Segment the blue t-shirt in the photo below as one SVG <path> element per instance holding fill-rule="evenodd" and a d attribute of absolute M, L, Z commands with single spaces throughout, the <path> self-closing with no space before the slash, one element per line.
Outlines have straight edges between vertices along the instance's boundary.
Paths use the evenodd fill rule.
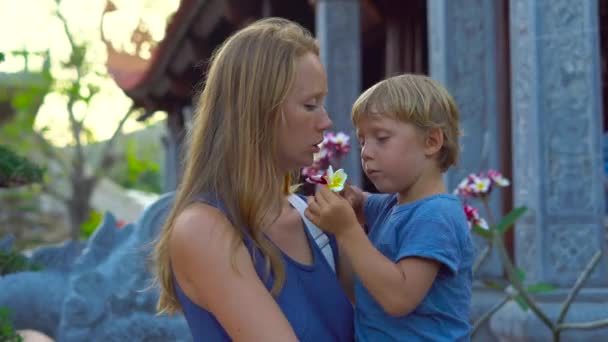
<path fill-rule="evenodd" d="M 393 317 L 386 313 L 370 294 L 357 277 L 355 280 L 355 326 L 356 340 L 363 342 L 390 341 L 470 341 L 470 327 L 469 320 L 472 280 L 472 266 L 474 258 L 474 250 L 466 218 L 461 204 L 457 197 L 446 194 L 435 195 L 410 203 L 399 205 L 396 194 L 374 194 L 369 196 L 364 207 L 364 212 L 369 228 L 369 238 L 375 247 L 384 255 L 395 263 L 404 258 L 414 256 L 437 260 L 441 265 L 439 272 L 426 296 L 414 311 L 401 317 Z"/>
<path fill-rule="evenodd" d="M 294 330 L 299 341 L 322 342 L 354 341 L 353 316 L 353 307 L 340 285 L 336 275 L 330 267 L 320 249 L 306 228 L 305 230 L 313 255 L 313 265 L 305 265 L 298 262 L 281 252 L 286 274 L 286 280 L 282 290 L 276 299 L 279 306 Z M 186 319 L 192 334 L 194 342 L 216 342 L 231 341 L 229 336 L 212 313 L 197 305 L 188 298 L 174 278 L 177 298 L 182 307 Z M 258 274 L 269 290 L 272 285 L 272 277 L 266 277 L 264 260 L 260 253 L 252 247 L 251 239 L 245 239 L 250 254 L 255 254 L 254 265 Z M 215 201 L 203 201 L 225 212 L 224 208 Z M 256 307 L 243 307 L 240 309 L 250 311 L 252 316 L 256 314 Z M 335 239 L 330 236 L 330 243 L 335 247 Z M 333 252 L 337 263 L 337 247 Z"/>

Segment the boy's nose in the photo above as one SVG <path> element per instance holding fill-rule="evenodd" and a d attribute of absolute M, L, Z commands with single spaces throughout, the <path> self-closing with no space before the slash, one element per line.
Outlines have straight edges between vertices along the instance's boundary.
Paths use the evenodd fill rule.
<path fill-rule="evenodd" d="M 369 147 L 368 147 L 364 145 L 364 146 L 361 147 L 361 158 L 363 162 L 370 160 L 372 157 Z"/>

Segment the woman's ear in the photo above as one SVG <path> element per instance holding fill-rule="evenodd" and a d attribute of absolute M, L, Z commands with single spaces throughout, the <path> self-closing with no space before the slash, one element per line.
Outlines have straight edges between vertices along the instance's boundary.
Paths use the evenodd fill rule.
<path fill-rule="evenodd" d="M 428 130 L 426 137 L 425 144 L 425 155 L 429 156 L 433 155 L 439 151 L 440 151 L 443 146 L 444 141 L 444 137 L 442 129 L 438 127 L 436 127 Z"/>

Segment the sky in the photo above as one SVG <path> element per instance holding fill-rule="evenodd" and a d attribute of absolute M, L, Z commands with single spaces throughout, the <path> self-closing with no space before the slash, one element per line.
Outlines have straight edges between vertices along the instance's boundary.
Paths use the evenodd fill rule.
<path fill-rule="evenodd" d="M 29 51 L 50 51 L 54 63 L 51 67 L 51 71 L 56 78 L 71 77 L 62 71 L 59 62 L 66 59 L 69 53 L 69 45 L 60 22 L 52 13 L 57 8 L 55 0 L 0 0 L 0 51 L 5 53 L 6 61 L 0 64 L 0 72 L 6 73 L 22 71 L 24 66 L 23 58 L 11 55 L 10 51 L 25 49 Z M 163 38 L 166 23 L 179 4 L 179 0 L 113 0 L 118 10 L 106 15 L 103 27 L 105 36 L 121 49 L 129 52 L 133 50 L 128 40 L 140 17 L 146 22 L 154 39 L 158 41 Z M 91 60 L 100 72 L 105 72 L 106 49 L 100 38 L 101 14 L 106 5 L 106 0 L 62 0 L 59 8 L 67 19 L 77 40 L 85 40 L 91 43 Z M 101 86 L 101 91 L 91 103 L 85 124 L 91 128 L 96 139 L 101 140 L 109 138 L 114 131 L 118 122 L 131 105 L 131 101 L 114 82 L 111 78 L 92 77 L 88 80 Z M 49 94 L 45 99 L 36 119 L 36 127 L 49 127 L 48 137 L 57 145 L 66 145 L 68 135 L 68 118 L 65 98 L 57 94 Z M 141 129 L 143 125 L 131 119 L 125 126 L 125 132 Z M 31 71 L 41 67 L 42 58 L 31 58 L 29 64 Z M 163 113 L 153 116 L 152 122 L 164 119 Z M 85 111 L 82 107 L 77 109 L 77 116 L 84 115 Z M 141 57 L 150 56 L 144 52 Z"/>

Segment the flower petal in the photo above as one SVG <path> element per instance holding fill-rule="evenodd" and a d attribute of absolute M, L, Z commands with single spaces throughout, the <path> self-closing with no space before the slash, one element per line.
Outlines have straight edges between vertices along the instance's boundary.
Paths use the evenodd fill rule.
<path fill-rule="evenodd" d="M 347 176 L 346 172 L 342 169 L 340 169 L 334 172 L 330 165 L 327 178 L 328 184 L 328 186 L 331 190 L 335 192 L 339 192 L 343 190 L 345 182 L 346 182 Z"/>

